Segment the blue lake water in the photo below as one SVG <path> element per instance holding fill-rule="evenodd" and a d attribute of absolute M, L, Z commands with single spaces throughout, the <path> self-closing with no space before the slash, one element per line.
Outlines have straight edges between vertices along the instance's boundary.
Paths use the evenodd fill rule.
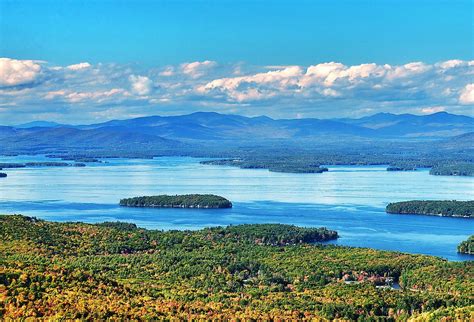
<path fill-rule="evenodd" d="M 387 215 L 384 210 L 387 202 L 418 199 L 441 199 L 474 200 L 474 179 L 466 177 L 445 177 L 429 175 L 428 170 L 409 172 L 387 172 L 384 166 L 329 166 L 329 172 L 321 174 L 297 174 L 273 173 L 266 170 L 244 169 L 220 166 L 199 165 L 200 159 L 181 157 L 165 157 L 146 160 L 130 159 L 106 159 L 108 163 L 90 164 L 83 168 L 30 168 L 4 169 L 9 177 L 0 179 L 0 213 L 19 213 L 54 221 L 82 221 L 91 223 L 116 220 L 132 222 L 142 227 L 161 229 L 197 229 L 209 226 L 250 223 L 284 223 L 305 226 L 324 226 L 338 231 L 341 237 L 334 244 L 434 255 L 453 260 L 473 260 L 473 256 L 456 254 L 456 245 L 474 232 L 474 222 L 469 219 L 408 215 Z M 118 202 L 120 198 L 144 195 L 187 193 L 211 193 L 221 195 L 231 200 L 235 206 L 231 209 L 152 209 L 119 207 Z M 14 157 L 0 157 L 1 162 L 53 161 L 43 156 L 18 156 Z"/>

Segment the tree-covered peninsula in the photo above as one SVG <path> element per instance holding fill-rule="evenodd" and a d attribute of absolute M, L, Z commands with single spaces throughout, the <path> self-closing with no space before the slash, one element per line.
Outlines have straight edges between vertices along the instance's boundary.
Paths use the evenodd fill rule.
<path fill-rule="evenodd" d="M 224 197 L 210 194 L 187 194 L 185 195 L 168 195 L 146 196 L 137 197 L 121 199 L 119 204 L 120 206 L 135 207 L 146 207 L 169 208 L 232 208 L 232 203 Z"/>
<path fill-rule="evenodd" d="M 390 203 L 386 206 L 386 212 L 393 214 L 404 214 L 427 215 L 454 217 L 474 218 L 474 201 L 439 200 L 424 201 L 416 200 L 409 201 Z"/>
<path fill-rule="evenodd" d="M 474 255 L 474 235 L 471 235 L 467 240 L 463 241 L 458 245 L 457 250 L 460 253 L 469 254 Z"/>
<path fill-rule="evenodd" d="M 0 217 L 0 319 L 21 320 L 26 318 L 54 320 L 103 320 L 107 319 L 122 320 L 136 319 L 165 320 L 175 319 L 196 320 L 290 320 L 405 321 L 411 318 L 418 321 L 465 320 L 473 319 L 474 262 L 450 262 L 434 257 L 360 248 L 342 247 L 309 243 L 322 238 L 335 238 L 335 233 L 324 229 L 302 228 L 284 225 L 251 225 L 209 228 L 196 231 L 163 231 L 142 229 L 132 224 L 122 223 L 87 224 L 81 223 L 55 223 L 17 215 Z M 399 283 L 400 289 L 391 288 L 391 283 Z"/>

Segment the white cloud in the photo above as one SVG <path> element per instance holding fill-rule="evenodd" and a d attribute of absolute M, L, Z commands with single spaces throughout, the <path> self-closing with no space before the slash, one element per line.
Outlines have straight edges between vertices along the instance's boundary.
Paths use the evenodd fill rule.
<path fill-rule="evenodd" d="M 387 78 L 393 80 L 393 79 L 406 78 L 424 73 L 430 70 L 433 67 L 422 62 L 413 62 L 400 66 L 392 67 L 388 65 L 385 65 L 388 71 Z"/>
<path fill-rule="evenodd" d="M 66 67 L 67 69 L 75 71 L 90 68 L 91 66 L 91 64 L 87 62 L 81 62 L 81 63 L 70 65 Z"/>
<path fill-rule="evenodd" d="M 215 61 L 213 61 L 205 60 L 207 61 L 199 62 L 199 61 L 188 63 L 181 64 L 181 72 L 193 78 L 198 78 L 204 75 L 210 69 L 218 65 Z"/>
<path fill-rule="evenodd" d="M 265 84 L 278 83 L 282 81 L 288 83 L 291 78 L 297 76 L 301 75 L 301 68 L 298 66 L 289 66 L 291 67 L 286 67 L 280 70 L 271 71 L 264 73 L 258 73 L 253 75 L 224 78 L 216 79 L 206 84 L 206 85 L 200 88 L 204 91 L 218 88 L 222 88 L 226 90 L 232 90 L 236 89 L 244 83 Z"/>
<path fill-rule="evenodd" d="M 332 97 L 337 97 L 342 96 L 340 95 L 342 94 L 337 91 L 330 88 L 326 88 L 324 89 L 323 89 L 321 93 L 325 96 Z"/>
<path fill-rule="evenodd" d="M 166 76 L 164 77 L 173 76 L 175 73 L 174 68 L 171 66 L 169 66 L 164 69 L 164 70 L 159 73 L 160 76 Z"/>
<path fill-rule="evenodd" d="M 324 63 L 308 67 L 305 76 L 300 80 L 299 84 L 303 87 L 309 87 L 313 85 L 320 84 L 329 87 L 333 85 L 336 81 L 341 80 L 347 81 L 353 83 L 372 76 L 379 77 L 384 76 L 390 67 L 388 65 L 380 66 L 373 63 L 357 65 L 348 67 L 340 63 L 331 62 L 329 63 Z"/>
<path fill-rule="evenodd" d="M 468 84 L 461 90 L 459 98 L 459 102 L 462 104 L 466 105 L 470 104 L 474 104 L 474 83 L 470 83 L 472 84 Z"/>
<path fill-rule="evenodd" d="M 293 65 L 275 66 L 255 66 L 242 63 L 219 65 L 211 61 L 188 63 L 154 68 L 147 70 L 135 65 L 107 64 L 90 65 L 86 62 L 67 66 L 59 66 L 31 60 L 23 61 L 4 58 L 0 60 L 0 100 L 2 104 L 2 117 L 15 117 L 15 111 L 26 113 L 40 111 L 44 114 L 50 109 L 56 113 L 85 113 L 89 115 L 101 115 L 103 111 L 116 108 L 122 111 L 130 110 L 126 115 L 154 113 L 161 114 L 153 108 L 165 106 L 170 109 L 180 107 L 179 113 L 189 108 L 239 113 L 239 109 L 250 114 L 267 114 L 278 117 L 293 117 L 297 112 L 309 116 L 337 116 L 374 113 L 379 111 L 399 113 L 432 113 L 443 109 L 450 112 L 474 114 L 472 107 L 474 103 L 472 77 L 474 73 L 474 61 L 451 60 L 432 64 L 419 62 L 397 65 L 368 63 L 355 65 L 346 65 L 339 62 L 329 62 L 304 66 Z M 74 109 L 75 104 L 82 108 Z"/>
<path fill-rule="evenodd" d="M 328 63 L 322 63 L 317 65 L 313 65 L 308 67 L 306 73 L 307 76 L 315 76 L 319 78 L 325 78 L 335 71 L 343 70 L 346 67 L 343 64 L 334 62 L 330 62 Z"/>
<path fill-rule="evenodd" d="M 454 68 L 460 66 L 467 65 L 468 63 L 464 61 L 457 59 L 452 59 L 454 60 L 450 60 L 439 63 L 436 65 L 443 69 L 449 69 Z"/>
<path fill-rule="evenodd" d="M 431 107 L 426 107 L 421 109 L 421 113 L 426 114 L 430 114 L 445 111 L 445 107 L 443 106 L 433 106 Z"/>
<path fill-rule="evenodd" d="M 0 58 L 0 86 L 13 86 L 26 84 L 35 81 L 40 74 L 42 68 L 40 64 L 35 61 L 31 60 L 18 60 L 6 58 Z"/>
<path fill-rule="evenodd" d="M 150 93 L 152 85 L 152 82 L 148 77 L 144 76 L 134 75 L 130 75 L 129 78 L 133 92 L 139 95 L 146 95 Z"/>
<path fill-rule="evenodd" d="M 58 90 L 54 91 L 50 91 L 48 92 L 44 95 L 44 99 L 50 100 L 54 99 L 58 97 L 62 97 L 66 95 L 66 91 L 64 90 Z"/>
<path fill-rule="evenodd" d="M 61 99 L 70 103 L 78 103 L 88 101 L 93 101 L 96 103 L 101 103 L 109 99 L 118 98 L 122 98 L 130 95 L 126 90 L 118 88 L 111 88 L 113 89 L 102 91 L 81 92 L 75 91 L 64 91 L 66 90 L 52 91 L 48 92 L 44 97 L 45 99 L 50 100 L 61 98 Z"/>
<path fill-rule="evenodd" d="M 271 71 L 264 73 L 259 73 L 252 75 L 217 79 L 196 88 L 198 92 L 203 94 L 215 91 L 226 94 L 234 100 L 240 102 L 251 100 L 258 100 L 267 99 L 278 95 L 278 91 L 283 91 L 287 89 L 287 87 L 295 86 L 297 81 L 297 77 L 302 75 L 302 69 L 298 66 L 289 66 L 282 69 Z M 255 87 L 262 86 L 259 88 Z"/>

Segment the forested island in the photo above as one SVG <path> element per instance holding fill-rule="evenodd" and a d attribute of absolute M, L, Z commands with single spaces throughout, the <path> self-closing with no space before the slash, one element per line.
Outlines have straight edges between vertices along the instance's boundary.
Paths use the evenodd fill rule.
<path fill-rule="evenodd" d="M 474 262 L 448 262 L 437 257 L 376 250 L 307 243 L 322 238 L 334 238 L 336 233 L 324 229 L 302 228 L 284 225 L 251 225 L 209 228 L 196 231 L 163 231 L 142 229 L 133 224 L 112 222 L 99 224 L 69 223 L 55 223 L 18 215 L 2 215 L 0 219 L 0 318 L 17 320 L 29 317 L 39 319 L 167 319 L 224 320 L 235 319 L 276 320 L 313 320 L 317 319 L 406 321 L 411 318 L 420 320 L 468 320 L 472 318 L 472 290 L 474 286 Z M 390 289 L 391 282 L 400 284 L 400 290 Z"/>
<path fill-rule="evenodd" d="M 232 208 L 232 203 L 224 197 L 210 194 L 187 194 L 185 195 L 168 195 L 146 196 L 137 197 L 121 199 L 119 204 L 120 206 L 135 207 L 146 207 L 169 208 Z"/>
<path fill-rule="evenodd" d="M 474 218 L 474 201 L 439 200 L 424 201 L 418 200 L 412 200 L 414 201 L 409 201 L 390 203 L 386 206 L 386 212 L 393 214 L 403 214 L 426 215 L 453 217 Z"/>
<path fill-rule="evenodd" d="M 328 168 L 319 165 L 311 162 L 307 162 L 303 159 L 286 159 L 260 160 L 256 159 L 252 160 L 232 159 L 221 159 L 219 160 L 211 160 L 201 161 L 200 164 L 233 166 L 245 169 L 267 169 L 272 172 L 297 173 L 320 173 L 327 172 Z"/>
<path fill-rule="evenodd" d="M 474 255 L 474 235 L 471 235 L 467 240 L 463 241 L 458 245 L 457 250 L 460 253 L 469 254 Z"/>
<path fill-rule="evenodd" d="M 391 166 L 387 167 L 387 171 L 397 172 L 398 171 L 416 171 L 417 169 L 416 167 L 409 165 L 405 166 Z"/>
<path fill-rule="evenodd" d="M 451 176 L 474 176 L 474 163 L 453 163 L 455 164 L 439 165 L 435 166 L 430 170 L 430 174 L 432 175 Z"/>
<path fill-rule="evenodd" d="M 47 161 L 44 161 L 40 162 L 36 162 L 14 163 L 0 163 L 0 168 L 15 168 L 36 167 L 70 167 L 68 166 L 82 167 L 86 165 L 83 163 L 69 163 L 65 162 Z"/>
<path fill-rule="evenodd" d="M 7 177 L 7 173 L 0 172 L 0 178 L 4 178 Z"/>
<path fill-rule="evenodd" d="M 22 168 L 26 167 L 26 165 L 22 163 L 0 163 L 0 168 L 4 169 L 13 168 Z"/>
<path fill-rule="evenodd" d="M 97 159 L 98 158 L 82 157 L 63 157 L 60 159 L 68 161 L 74 161 L 80 163 L 101 163 L 103 162 Z"/>

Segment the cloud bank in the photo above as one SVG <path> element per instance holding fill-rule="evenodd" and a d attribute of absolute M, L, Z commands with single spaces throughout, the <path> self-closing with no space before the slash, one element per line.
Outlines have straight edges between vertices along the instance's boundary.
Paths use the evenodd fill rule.
<path fill-rule="evenodd" d="M 474 61 L 451 60 L 432 64 L 421 62 L 412 62 L 402 65 L 394 65 L 369 63 L 350 66 L 337 62 L 325 62 L 307 66 L 249 66 L 243 63 L 231 64 L 220 64 L 210 60 L 184 63 L 174 66 L 161 66 L 145 69 L 135 65 L 77 63 L 67 66 L 58 66 L 44 61 L 0 58 L 0 124 L 14 123 L 18 120 L 51 119 L 68 122 L 84 122 L 107 119 L 162 114 L 179 114 L 202 110 L 251 115 L 269 115 L 275 117 L 330 117 L 359 116 L 381 112 L 406 113 L 427 113 L 441 111 L 473 115 L 474 95 Z"/>

